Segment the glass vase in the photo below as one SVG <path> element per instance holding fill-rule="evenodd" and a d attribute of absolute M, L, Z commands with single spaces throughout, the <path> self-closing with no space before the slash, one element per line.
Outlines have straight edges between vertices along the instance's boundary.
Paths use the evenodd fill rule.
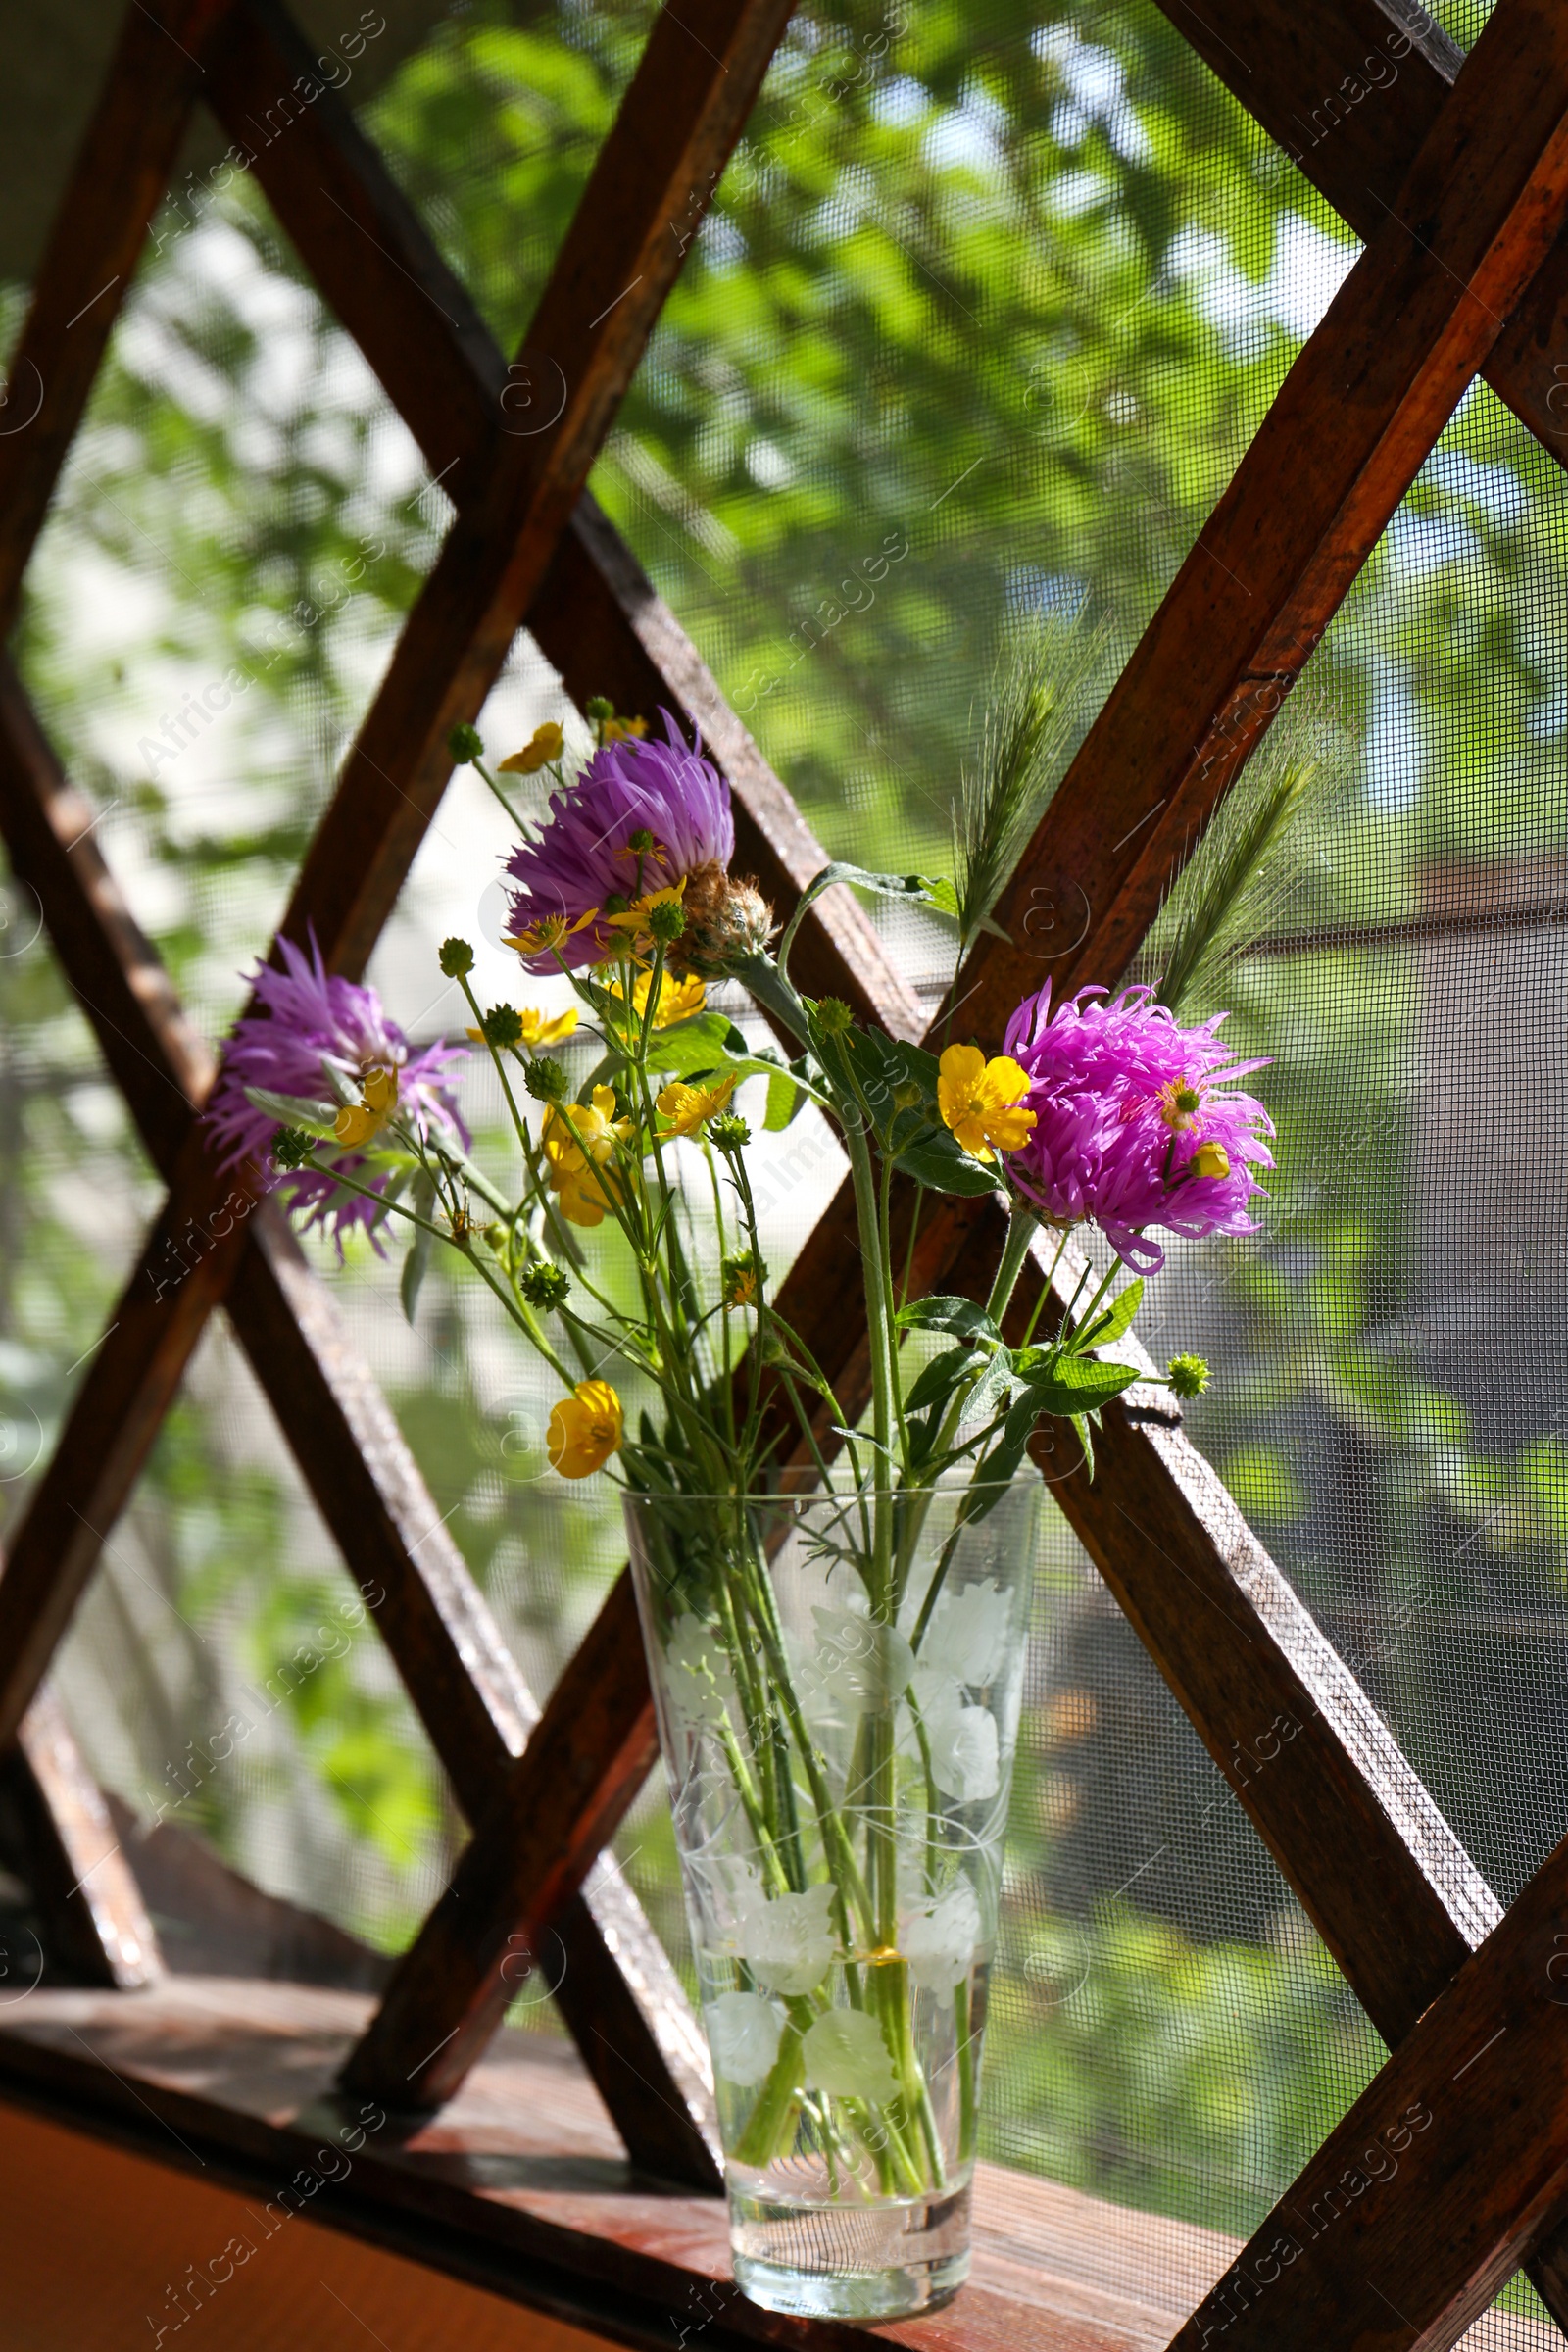
<path fill-rule="evenodd" d="M 870 2322 L 933 2308 L 966 2278 L 981 2051 L 1043 1488 L 1033 1474 L 1001 1486 L 944 1485 L 917 1494 L 843 1490 L 794 1497 L 626 1495 L 631 1555 L 660 1725 L 726 2164 L 735 2279 L 755 2302 L 778 2312 Z"/>

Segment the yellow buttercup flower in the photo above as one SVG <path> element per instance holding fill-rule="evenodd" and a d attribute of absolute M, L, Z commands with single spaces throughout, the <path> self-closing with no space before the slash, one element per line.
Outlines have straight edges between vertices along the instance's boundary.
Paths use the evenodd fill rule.
<path fill-rule="evenodd" d="M 699 1087 L 677 1080 L 664 1088 L 657 1098 L 657 1108 L 669 1122 L 668 1132 L 674 1136 L 689 1136 L 697 1132 L 706 1120 L 715 1115 L 726 1106 L 734 1088 L 735 1081 L 732 1075 L 713 1088 Z"/>
<path fill-rule="evenodd" d="M 942 1119 L 963 1149 L 980 1160 L 991 1161 L 996 1152 L 1017 1151 L 1027 1140 L 1036 1123 L 1036 1114 L 1020 1105 L 1032 1083 L 1027 1073 L 1008 1055 L 988 1060 L 973 1045 L 954 1045 L 945 1050 L 939 1064 L 938 1102 Z"/>
<path fill-rule="evenodd" d="M 1199 1144 L 1188 1164 L 1188 1171 L 1191 1176 L 1199 1178 L 1227 1178 L 1232 1170 L 1227 1150 L 1219 1142 L 1211 1140 Z"/>
<path fill-rule="evenodd" d="M 546 1114 L 542 1134 L 549 1182 L 556 1193 L 561 1213 L 572 1224 L 592 1229 L 602 1223 L 607 1210 L 620 1200 L 619 1188 L 610 1167 L 618 1148 L 630 1143 L 633 1131 L 629 1118 L 614 1119 L 614 1095 L 609 1087 L 596 1088 L 592 1102 L 552 1105 Z"/>
<path fill-rule="evenodd" d="M 564 915 L 547 916 L 517 935 L 509 935 L 504 943 L 525 956 L 533 956 L 549 950 L 559 949 L 569 938 L 598 920 L 598 909 L 591 909 L 573 923 L 568 923 Z"/>
<path fill-rule="evenodd" d="M 398 1101 L 398 1079 L 396 1070 L 369 1069 L 362 1081 L 362 1104 L 339 1106 L 334 1125 L 335 1140 L 342 1146 L 360 1147 L 373 1139 L 395 1108 Z"/>
<path fill-rule="evenodd" d="M 662 976 L 660 992 L 653 1016 L 653 1026 L 656 1031 L 703 1011 L 706 1004 L 706 984 L 694 975 L 678 980 L 666 970 Z M 646 1015 L 653 975 L 649 970 L 639 974 L 634 984 L 632 1002 L 634 1011 L 641 1018 Z M 619 978 L 611 983 L 610 993 L 623 1002 L 625 993 Z"/>
<path fill-rule="evenodd" d="M 564 746 L 564 731 L 557 722 L 546 722 L 538 726 L 526 747 L 499 762 L 499 772 L 531 774 L 560 759 Z"/>
<path fill-rule="evenodd" d="M 603 1380 L 589 1380 L 577 1384 L 571 1396 L 559 1401 L 552 1411 L 547 1436 L 547 1449 L 552 1466 L 564 1478 L 579 1479 L 599 1469 L 620 1446 L 623 1430 L 623 1410 L 615 1390 Z"/>
<path fill-rule="evenodd" d="M 574 1034 L 578 1023 L 578 1012 L 576 1006 L 570 1006 L 559 1014 L 551 1017 L 537 1008 L 525 1007 L 520 1011 L 521 1041 L 529 1051 L 537 1051 L 564 1042 Z"/>
<path fill-rule="evenodd" d="M 688 877 L 683 874 L 676 883 L 644 894 L 636 899 L 622 911 L 602 918 L 610 928 L 628 934 L 633 954 L 641 957 L 652 952 L 654 942 L 648 919 L 653 906 L 666 903 L 680 903 L 683 898 Z"/>
<path fill-rule="evenodd" d="M 628 719 L 612 718 L 604 722 L 603 739 L 606 744 L 631 739 L 641 740 L 647 736 L 649 722 L 643 716 Z"/>

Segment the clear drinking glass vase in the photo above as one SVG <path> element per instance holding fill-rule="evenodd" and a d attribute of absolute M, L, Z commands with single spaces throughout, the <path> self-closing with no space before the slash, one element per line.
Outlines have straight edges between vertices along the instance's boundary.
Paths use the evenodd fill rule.
<path fill-rule="evenodd" d="M 632 1560 L 659 1716 L 726 2161 L 735 2278 L 751 2299 L 774 2311 L 860 2320 L 887 2319 L 944 2302 L 966 2278 L 981 2048 L 1043 1490 L 1033 1473 L 1004 1486 L 941 1485 L 918 1495 L 847 1489 L 789 1498 L 631 1494 L 625 1500 Z"/>

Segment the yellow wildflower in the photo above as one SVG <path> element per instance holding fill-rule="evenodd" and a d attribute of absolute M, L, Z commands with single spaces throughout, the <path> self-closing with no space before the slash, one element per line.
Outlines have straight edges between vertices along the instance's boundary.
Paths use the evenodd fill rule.
<path fill-rule="evenodd" d="M 499 762 L 500 772 L 531 774 L 560 759 L 564 746 L 564 731 L 557 722 L 545 722 L 536 728 L 528 744 L 521 750 Z"/>
<path fill-rule="evenodd" d="M 545 1115 L 542 1137 L 549 1180 L 556 1193 L 561 1213 L 571 1223 L 592 1229 L 603 1222 L 605 1211 L 619 1200 L 619 1188 L 610 1166 L 618 1148 L 629 1143 L 633 1132 L 629 1118 L 614 1119 L 614 1092 L 606 1086 L 596 1089 L 591 1103 L 553 1104 Z"/>
<path fill-rule="evenodd" d="M 578 1012 L 576 1006 L 570 1006 L 557 1016 L 550 1016 L 537 1008 L 525 1007 L 520 1011 L 521 1041 L 529 1051 L 537 1051 L 564 1042 L 573 1035 L 578 1024 Z"/>
<path fill-rule="evenodd" d="M 628 739 L 640 740 L 646 737 L 649 723 L 645 717 L 628 718 L 611 718 L 603 723 L 603 741 L 608 744 Z"/>
<path fill-rule="evenodd" d="M 598 920 L 599 909 L 590 909 L 574 923 L 568 923 L 564 914 L 547 916 L 518 934 L 508 936 L 504 943 L 525 956 L 533 956 L 550 950 L 559 949 L 569 938 Z"/>
<path fill-rule="evenodd" d="M 372 1140 L 396 1107 L 398 1097 L 398 1079 L 396 1071 L 373 1067 L 366 1074 L 362 1082 L 363 1102 L 358 1105 L 342 1105 L 338 1110 L 334 1126 L 335 1139 L 339 1145 L 359 1147 Z"/>
<path fill-rule="evenodd" d="M 609 927 L 629 934 L 632 953 L 639 957 L 651 954 L 654 944 L 648 918 L 653 907 L 663 903 L 680 903 L 683 898 L 688 877 L 683 875 L 676 883 L 646 893 L 632 902 L 625 910 L 603 918 Z"/>
<path fill-rule="evenodd" d="M 945 1050 L 939 1064 L 938 1102 L 942 1118 L 962 1148 L 978 1159 L 991 1161 L 995 1151 L 1015 1152 L 1026 1142 L 1036 1123 L 1036 1114 L 1020 1106 L 1031 1083 L 1028 1074 L 1008 1055 L 989 1060 L 972 1045 L 954 1045 Z"/>
<path fill-rule="evenodd" d="M 552 1466 L 565 1479 L 583 1478 L 600 1468 L 620 1446 L 623 1429 L 623 1409 L 612 1386 L 598 1379 L 578 1383 L 571 1396 L 557 1402 L 552 1412 L 547 1435 L 547 1449 Z"/>
<path fill-rule="evenodd" d="M 653 1028 L 658 1030 L 703 1011 L 706 1004 L 706 986 L 695 974 L 677 981 L 667 970 L 662 975 L 660 992 L 653 1016 Z M 639 1019 L 646 1015 L 653 975 L 649 970 L 638 974 L 633 988 L 632 1006 Z M 611 983 L 610 994 L 623 1001 L 625 993 L 621 981 L 617 978 Z"/>
<path fill-rule="evenodd" d="M 1223 1179 L 1231 1173 L 1231 1165 L 1227 1150 L 1219 1142 L 1211 1140 L 1200 1144 L 1188 1163 L 1188 1172 L 1192 1177 Z"/>
<path fill-rule="evenodd" d="M 658 1110 L 669 1121 L 668 1133 L 675 1136 L 691 1136 L 708 1120 L 726 1107 L 736 1082 L 732 1075 L 715 1087 L 698 1087 L 683 1081 L 675 1081 L 666 1086 L 657 1098 Z"/>

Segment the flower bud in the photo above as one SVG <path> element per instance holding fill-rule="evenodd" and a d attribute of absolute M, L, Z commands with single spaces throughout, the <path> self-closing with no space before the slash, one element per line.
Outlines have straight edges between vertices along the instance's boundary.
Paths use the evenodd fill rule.
<path fill-rule="evenodd" d="M 686 916 L 684 908 L 679 900 L 657 901 L 648 910 L 648 928 L 654 940 L 667 947 L 680 937 L 686 928 Z"/>
<path fill-rule="evenodd" d="M 816 1007 L 816 1022 L 822 1033 L 828 1036 L 846 1035 L 853 1026 L 853 1015 L 847 1004 L 837 998 L 829 997 L 820 1000 Z"/>
<path fill-rule="evenodd" d="M 1209 1369 L 1205 1360 L 1195 1354 L 1181 1354 L 1172 1358 L 1168 1365 L 1168 1378 L 1171 1389 L 1179 1397 L 1194 1398 L 1204 1393 L 1209 1380 Z"/>
<path fill-rule="evenodd" d="M 631 831 L 627 838 L 627 849 L 641 856 L 651 856 L 655 848 L 655 838 L 651 830 L 643 826 Z"/>
<path fill-rule="evenodd" d="M 705 980 L 717 980 L 765 948 L 774 926 L 773 910 L 751 880 L 732 878 L 715 862 L 701 866 L 688 875 L 683 901 L 686 922 L 677 954 L 671 957 L 671 966 L 681 976 L 692 974 Z"/>
<path fill-rule="evenodd" d="M 452 758 L 459 764 L 470 763 L 483 754 L 483 741 L 477 729 L 470 724 L 458 724 L 450 730 L 447 740 L 447 747 Z"/>
<path fill-rule="evenodd" d="M 485 1041 L 499 1052 L 517 1046 L 522 1036 L 522 1019 L 513 1006 L 503 1004 L 494 1007 L 483 1016 L 482 1028 Z"/>
<path fill-rule="evenodd" d="M 304 1131 L 289 1127 L 280 1127 L 273 1139 L 270 1148 L 270 1156 L 275 1165 L 282 1169 L 290 1171 L 296 1170 L 309 1161 L 316 1151 L 317 1139 Z"/>
<path fill-rule="evenodd" d="M 439 952 L 439 963 L 442 973 L 449 978 L 458 978 L 466 975 L 473 969 L 474 952 L 470 944 L 455 936 L 444 941 Z"/>
<path fill-rule="evenodd" d="M 546 1057 L 535 1057 L 529 1061 L 524 1073 L 524 1084 L 529 1095 L 548 1103 L 558 1103 L 564 1099 L 567 1089 L 567 1075 L 562 1064 Z"/>
<path fill-rule="evenodd" d="M 584 706 L 585 716 L 593 723 L 601 724 L 614 717 L 614 704 L 604 696 L 595 696 L 588 699 Z"/>
<path fill-rule="evenodd" d="M 561 1306 L 568 1297 L 571 1287 L 568 1278 L 560 1267 L 546 1261 L 533 1261 L 524 1267 L 518 1278 L 518 1289 L 526 1302 L 542 1311 L 551 1311 Z"/>

